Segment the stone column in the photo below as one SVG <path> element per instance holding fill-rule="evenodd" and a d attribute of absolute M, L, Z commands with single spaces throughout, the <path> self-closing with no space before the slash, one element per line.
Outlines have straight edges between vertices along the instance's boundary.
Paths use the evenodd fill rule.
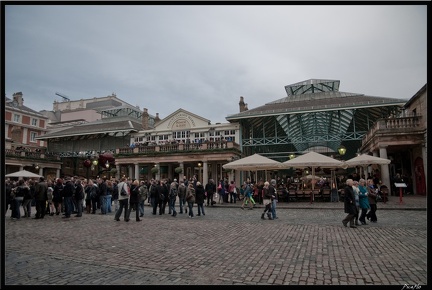
<path fill-rule="evenodd" d="M 59 167 L 56 171 L 56 178 L 60 178 L 60 173 L 61 169 Z"/>
<path fill-rule="evenodd" d="M 44 176 L 43 173 L 43 167 L 41 166 L 40 165 L 39 172 L 38 174 L 42 176 Z"/>
<path fill-rule="evenodd" d="M 156 181 L 157 180 L 160 180 L 160 163 L 156 163 L 156 167 L 159 169 L 155 176 Z"/>
<path fill-rule="evenodd" d="M 202 181 L 203 183 L 204 188 L 205 186 L 208 182 L 208 161 L 203 161 L 203 179 Z"/>
<path fill-rule="evenodd" d="M 139 164 L 135 163 L 137 164 L 134 164 L 135 176 L 134 174 L 135 178 L 133 179 L 139 180 Z"/>
<path fill-rule="evenodd" d="M 387 164 L 383 165 L 381 165 L 381 185 L 383 184 L 387 186 L 389 189 L 389 195 L 391 195 L 391 188 L 389 172 L 389 165 Z M 380 147 L 380 157 L 383 158 L 388 159 L 387 154 L 387 150 L 386 148 L 387 146 L 383 147 Z"/>
<path fill-rule="evenodd" d="M 120 180 L 120 169 L 121 169 L 119 164 L 116 164 L 116 168 L 117 172 L 116 171 L 115 178 L 118 180 Z"/>
<path fill-rule="evenodd" d="M 133 169 L 131 165 L 128 165 L 128 176 L 129 178 L 133 178 L 134 174 L 133 176 Z"/>

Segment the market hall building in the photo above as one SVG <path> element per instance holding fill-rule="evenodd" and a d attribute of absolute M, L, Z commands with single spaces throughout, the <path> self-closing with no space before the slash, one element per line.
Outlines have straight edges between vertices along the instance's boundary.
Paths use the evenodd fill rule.
<path fill-rule="evenodd" d="M 62 175 L 80 175 L 85 177 L 86 169 L 80 164 L 87 159 L 93 159 L 98 155 L 110 151 L 116 161 L 112 164 L 108 163 L 110 169 L 103 172 L 115 177 L 126 176 L 133 179 L 168 178 L 188 178 L 195 174 L 204 185 L 210 177 L 216 180 L 222 178 L 235 179 L 238 185 L 249 175 L 236 172 L 227 172 L 223 170 L 222 165 L 236 159 L 258 153 L 278 161 L 285 161 L 290 157 L 312 150 L 346 160 L 360 153 L 368 153 L 393 160 L 390 165 L 379 168 L 369 167 L 368 173 L 379 172 L 383 184 L 390 184 L 392 176 L 397 173 L 401 173 L 412 178 L 415 184 L 417 168 L 413 165 L 422 163 L 423 176 L 427 173 L 426 160 L 426 118 L 424 114 L 427 108 L 426 99 L 427 92 L 426 85 L 413 97 L 416 101 L 370 96 L 357 93 L 339 92 L 339 80 L 319 80 L 313 79 L 285 86 L 287 96 L 250 110 L 240 96 L 239 112 L 225 117 L 229 123 L 211 124 L 209 120 L 181 108 L 163 119 L 148 114 L 147 109 L 143 110 L 119 107 L 103 111 L 104 118 L 98 121 L 98 127 L 91 122 L 55 132 L 51 132 L 38 138 L 48 141 L 48 151 L 56 151 L 75 165 L 75 171 L 71 172 L 63 168 Z M 383 121 L 390 124 L 389 119 L 393 125 L 386 134 L 391 135 L 393 129 L 399 131 L 392 144 L 384 144 L 382 138 L 378 147 L 366 145 L 371 140 L 376 140 L 375 136 L 370 136 L 370 132 L 377 131 L 376 125 Z M 397 140 L 403 135 L 406 140 L 414 140 L 399 146 Z M 91 172 L 91 176 L 95 177 L 104 164 L 99 164 L 97 169 Z M 406 104 L 421 106 L 410 111 Z M 115 127 L 113 123 L 120 122 L 121 117 L 123 125 Z M 289 172 L 278 172 L 278 175 L 289 175 Z M 127 109 L 130 114 L 118 114 Z M 61 150 L 67 144 L 68 150 Z M 345 150 L 345 155 L 338 154 Z"/>

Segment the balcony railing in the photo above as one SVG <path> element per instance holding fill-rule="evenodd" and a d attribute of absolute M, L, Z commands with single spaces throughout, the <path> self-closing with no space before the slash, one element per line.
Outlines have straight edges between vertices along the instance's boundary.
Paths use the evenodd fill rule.
<path fill-rule="evenodd" d="M 232 141 L 227 141 L 213 142 L 209 142 L 199 143 L 180 143 L 174 144 L 152 145 L 144 145 L 138 146 L 134 148 L 126 147 L 128 148 L 120 148 L 116 149 L 116 154 L 143 154 L 157 152 L 166 152 L 189 151 L 198 151 L 220 149 L 228 149 L 232 148 L 240 150 L 240 145 Z"/>
<path fill-rule="evenodd" d="M 26 158 L 41 159 L 55 160 L 59 160 L 59 158 L 56 154 L 52 154 L 40 152 L 36 152 L 23 150 L 7 149 L 5 149 L 5 156 L 8 157 L 17 157 L 22 158 L 22 157 Z"/>
<path fill-rule="evenodd" d="M 421 125 L 420 118 L 421 120 L 421 116 L 417 115 L 417 116 L 404 117 L 396 118 L 382 119 L 378 120 L 375 124 L 362 139 L 362 143 L 363 145 L 375 135 L 377 131 L 381 130 L 392 131 L 400 133 L 411 133 L 420 129 Z"/>

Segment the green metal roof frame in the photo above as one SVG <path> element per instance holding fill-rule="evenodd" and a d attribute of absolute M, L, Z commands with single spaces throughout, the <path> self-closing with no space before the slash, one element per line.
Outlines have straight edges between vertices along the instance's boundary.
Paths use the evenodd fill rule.
<path fill-rule="evenodd" d="M 387 117 L 400 111 L 407 100 L 367 96 L 360 94 L 339 92 L 339 81 L 329 80 L 308 80 L 285 87 L 288 97 L 283 98 L 251 110 L 228 116 L 227 121 L 241 122 L 242 128 L 241 144 L 243 152 L 248 155 L 257 153 L 274 157 L 273 155 L 283 155 L 279 161 L 286 161 L 290 152 L 300 153 L 315 147 L 327 147 L 330 153 L 335 152 L 343 144 L 347 149 L 347 157 L 354 156 L 361 143 L 362 138 L 378 119 Z"/>

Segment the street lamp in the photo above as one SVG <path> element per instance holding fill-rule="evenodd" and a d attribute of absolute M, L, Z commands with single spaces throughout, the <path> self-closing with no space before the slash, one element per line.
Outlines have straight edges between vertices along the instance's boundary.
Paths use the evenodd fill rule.
<path fill-rule="evenodd" d="M 295 158 L 295 154 L 291 153 L 289 156 L 290 161 L 291 160 Z"/>
<path fill-rule="evenodd" d="M 198 166 L 199 170 L 198 179 L 201 183 L 202 179 L 202 177 L 201 179 L 202 174 L 201 170 L 202 164 L 201 162 L 198 162 Z"/>
<path fill-rule="evenodd" d="M 346 150 L 345 146 L 341 145 L 337 150 L 338 150 L 339 155 L 343 156 L 344 155 L 345 155 L 347 148 Z"/>

